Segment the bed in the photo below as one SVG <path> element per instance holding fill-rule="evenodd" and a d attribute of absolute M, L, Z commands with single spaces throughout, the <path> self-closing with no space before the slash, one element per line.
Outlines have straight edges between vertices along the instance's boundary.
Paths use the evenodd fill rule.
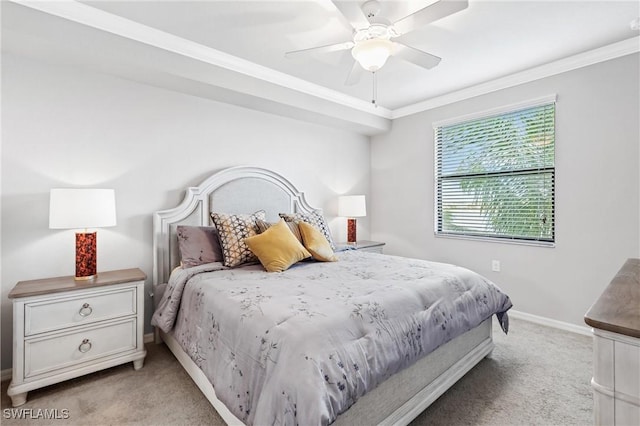
<path fill-rule="evenodd" d="M 505 333 L 508 327 L 509 298 L 485 278 L 457 266 L 357 251 L 336 249 L 337 262 L 300 261 L 282 273 L 265 272 L 260 264 L 229 268 L 217 262 L 182 269 L 178 240 L 178 226 L 211 226 L 211 211 L 245 215 L 262 211 L 264 222 L 277 223 L 283 214 L 322 215 L 322 211 L 309 206 L 303 194 L 284 177 L 272 171 L 254 167 L 233 167 L 213 174 L 198 186 L 187 189 L 184 200 L 175 208 L 154 213 L 154 323 L 158 342 L 163 340 L 227 424 L 407 424 L 493 350 L 492 319 L 495 313 Z"/>

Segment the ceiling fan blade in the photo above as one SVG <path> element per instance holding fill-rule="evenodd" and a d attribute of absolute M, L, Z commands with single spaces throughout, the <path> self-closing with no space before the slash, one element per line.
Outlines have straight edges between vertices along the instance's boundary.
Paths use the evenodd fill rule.
<path fill-rule="evenodd" d="M 438 65 L 441 60 L 440 57 L 427 53 L 415 48 L 396 42 L 394 42 L 394 48 L 393 55 L 399 58 L 415 64 L 424 68 L 430 69 Z"/>
<path fill-rule="evenodd" d="M 357 84 L 360 80 L 364 70 L 357 61 L 354 60 L 354 61 L 353 65 L 345 82 L 345 85 L 353 85 Z"/>
<path fill-rule="evenodd" d="M 398 20 L 393 25 L 397 32 L 401 34 L 405 34 L 437 20 L 465 9 L 468 7 L 468 0 L 441 0 L 419 10 L 412 14 Z"/>
<path fill-rule="evenodd" d="M 354 46 L 354 42 L 350 41 L 334 44 L 321 46 L 299 50 L 291 51 L 285 53 L 285 57 L 290 57 L 295 56 L 299 54 L 303 54 L 315 52 L 318 53 L 326 53 L 350 49 Z"/>
<path fill-rule="evenodd" d="M 332 0 L 332 2 L 336 7 L 342 14 L 351 25 L 354 29 L 362 29 L 367 28 L 371 25 L 362 10 L 359 2 L 353 1 L 342 1 Z"/>

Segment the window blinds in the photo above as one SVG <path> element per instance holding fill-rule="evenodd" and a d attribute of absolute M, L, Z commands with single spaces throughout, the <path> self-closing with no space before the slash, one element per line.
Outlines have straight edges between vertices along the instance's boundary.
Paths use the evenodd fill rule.
<path fill-rule="evenodd" d="M 555 242 L 555 167 L 554 163 L 555 141 L 555 101 L 545 104 L 453 124 L 435 127 L 436 191 L 436 233 L 440 235 L 456 235 L 530 241 Z"/>

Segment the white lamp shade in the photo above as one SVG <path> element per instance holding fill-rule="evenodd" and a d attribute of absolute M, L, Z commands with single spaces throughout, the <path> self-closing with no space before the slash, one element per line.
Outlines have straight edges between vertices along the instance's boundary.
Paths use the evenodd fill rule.
<path fill-rule="evenodd" d="M 366 71 L 374 72 L 380 69 L 386 62 L 392 51 L 393 45 L 391 41 L 384 39 L 370 39 L 360 41 L 352 48 L 352 55 Z"/>
<path fill-rule="evenodd" d="M 344 217 L 362 217 L 366 216 L 366 201 L 364 195 L 352 195 L 350 196 L 340 196 L 338 199 L 338 215 Z"/>
<path fill-rule="evenodd" d="M 50 196 L 49 228 L 54 229 L 73 229 L 107 227 L 116 225 L 115 193 L 113 189 L 75 188 L 60 188 L 58 189 L 51 189 Z"/>

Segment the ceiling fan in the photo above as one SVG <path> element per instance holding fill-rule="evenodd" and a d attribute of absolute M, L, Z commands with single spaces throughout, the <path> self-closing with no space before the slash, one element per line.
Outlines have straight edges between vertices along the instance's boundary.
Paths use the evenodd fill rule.
<path fill-rule="evenodd" d="M 285 56 L 290 57 L 295 55 L 313 52 L 331 52 L 350 49 L 355 61 L 344 84 L 353 85 L 359 81 L 363 70 L 369 71 L 375 74 L 386 62 L 389 56 L 394 56 L 427 69 L 433 68 L 440 62 L 441 58 L 399 42 L 392 40 L 437 20 L 462 10 L 468 7 L 468 0 L 440 0 L 392 23 L 380 15 L 380 3 L 376 0 L 370 0 L 360 5 L 356 2 L 332 0 L 337 9 L 343 14 L 353 28 L 353 40 L 340 43 L 287 52 Z"/>

